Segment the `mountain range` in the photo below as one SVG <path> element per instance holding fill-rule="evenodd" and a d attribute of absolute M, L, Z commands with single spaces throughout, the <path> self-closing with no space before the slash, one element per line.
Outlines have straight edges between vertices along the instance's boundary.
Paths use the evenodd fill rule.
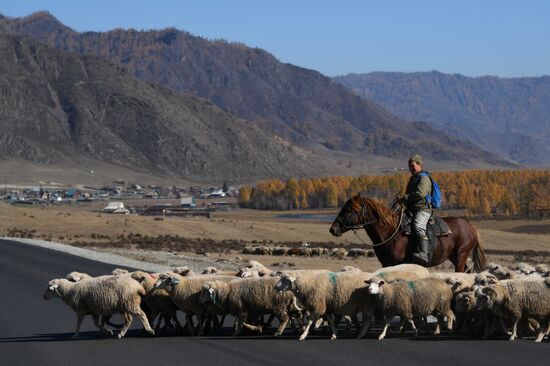
<path fill-rule="evenodd" d="M 49 13 L 41 12 L 22 18 L 0 17 L 0 33 L 2 33 L 0 90 L 4 95 L 0 123 L 5 126 L 0 145 L 3 155 L 49 163 L 86 156 L 121 165 L 191 179 L 254 179 L 270 176 L 308 176 L 342 173 L 334 170 L 342 156 L 363 159 L 382 157 L 403 158 L 419 150 L 434 160 L 508 165 L 506 160 L 462 138 L 450 135 L 424 122 L 409 123 L 318 72 L 279 62 L 274 56 L 263 50 L 221 40 L 211 41 L 173 28 L 153 31 L 117 30 L 102 33 L 92 32 L 79 33 L 62 24 Z"/>
<path fill-rule="evenodd" d="M 491 76 L 479 77 L 468 77 L 458 74 L 444 74 L 436 71 L 428 72 L 403 73 L 393 72 L 377 72 L 365 74 L 350 74 L 333 78 L 359 95 L 382 105 L 400 118 L 413 121 L 420 120 L 429 122 L 431 126 L 439 127 L 452 134 L 469 140 L 485 148 L 519 163 L 535 166 L 550 166 L 550 76 L 513 78 L 503 78 Z"/>

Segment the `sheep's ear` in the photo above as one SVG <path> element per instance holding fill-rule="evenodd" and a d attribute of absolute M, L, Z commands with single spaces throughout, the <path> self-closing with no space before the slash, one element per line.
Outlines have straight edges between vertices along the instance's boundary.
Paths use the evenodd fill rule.
<path fill-rule="evenodd" d="M 289 280 L 292 282 L 294 282 L 296 279 L 297 278 L 293 276 L 289 276 Z"/>
<path fill-rule="evenodd" d="M 215 290 L 213 288 L 209 288 L 208 290 L 210 294 L 213 294 Z"/>
<path fill-rule="evenodd" d="M 381 286 L 385 284 L 386 282 L 384 280 L 380 280 L 379 282 L 378 280 L 378 285 Z"/>

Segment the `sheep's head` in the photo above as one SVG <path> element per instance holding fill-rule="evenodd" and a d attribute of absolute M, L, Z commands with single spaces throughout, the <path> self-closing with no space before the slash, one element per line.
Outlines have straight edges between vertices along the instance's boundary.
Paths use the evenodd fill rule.
<path fill-rule="evenodd" d="M 215 284 L 212 282 L 207 282 L 203 287 L 199 296 L 199 301 L 201 304 L 214 303 L 216 302 L 217 290 Z"/>
<path fill-rule="evenodd" d="M 384 280 L 377 277 L 375 277 L 368 280 L 364 281 L 367 285 L 367 290 L 369 294 L 374 295 L 378 294 L 380 292 L 380 288 L 386 283 Z"/>
<path fill-rule="evenodd" d="M 172 291 L 174 287 L 175 286 L 180 283 L 180 279 L 178 279 L 176 274 L 169 272 L 159 275 L 158 279 L 155 283 L 153 287 L 153 289 L 163 289 L 167 291 Z"/>
<path fill-rule="evenodd" d="M 142 271 L 134 271 L 136 272 L 132 272 L 130 276 L 135 280 L 145 287 L 146 286 L 148 281 L 155 281 L 158 279 L 158 275 L 154 274 L 150 274 L 146 272 Z"/>
<path fill-rule="evenodd" d="M 117 275 L 128 274 L 129 272 L 128 270 L 119 268 L 115 268 L 111 273 L 113 274 L 111 275 Z"/>
<path fill-rule="evenodd" d="M 495 285 L 491 285 L 482 288 L 478 288 L 476 291 L 477 298 L 476 305 L 477 310 L 489 309 L 490 310 L 501 304 L 504 300 L 504 296 Z"/>
<path fill-rule="evenodd" d="M 456 313 L 466 313 L 470 312 L 475 308 L 476 304 L 476 297 L 474 291 L 470 291 L 468 292 L 463 292 L 458 294 L 455 298 L 456 306 L 455 304 Z"/>
<path fill-rule="evenodd" d="M 294 284 L 297 278 L 288 274 L 281 274 L 280 276 L 280 280 L 278 281 L 276 285 L 276 289 L 278 292 L 287 291 L 291 291 L 295 288 Z"/>
<path fill-rule="evenodd" d="M 58 289 L 60 281 L 60 279 L 54 279 L 48 282 L 48 286 L 46 290 L 43 295 L 43 299 L 47 300 L 53 298 L 58 297 L 56 298 L 61 298 L 62 296 Z"/>

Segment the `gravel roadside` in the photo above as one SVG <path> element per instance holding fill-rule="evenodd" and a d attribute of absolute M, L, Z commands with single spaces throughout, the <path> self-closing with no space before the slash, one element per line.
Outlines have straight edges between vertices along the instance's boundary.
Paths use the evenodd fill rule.
<path fill-rule="evenodd" d="M 188 266 L 194 271 L 201 271 L 206 267 L 213 266 L 221 270 L 226 270 L 239 268 L 245 263 L 239 259 L 232 260 L 212 258 L 204 256 L 192 256 L 180 254 L 174 252 L 139 250 L 131 250 L 111 248 L 94 248 L 95 250 L 80 248 L 60 243 L 42 240 L 5 237 L 0 237 L 2 239 L 37 246 L 70 254 L 113 265 L 113 266 L 135 268 L 150 272 L 162 272 L 170 270 L 177 266 Z"/>

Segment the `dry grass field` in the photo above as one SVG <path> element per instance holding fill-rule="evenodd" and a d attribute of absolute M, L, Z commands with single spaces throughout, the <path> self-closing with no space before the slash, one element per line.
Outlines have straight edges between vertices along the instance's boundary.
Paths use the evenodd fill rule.
<path fill-rule="evenodd" d="M 175 253 L 186 256 L 202 256 L 195 253 L 209 252 L 211 258 L 222 261 L 234 259 L 238 256 L 244 259 L 256 259 L 268 265 L 293 266 L 304 268 L 323 267 L 331 269 L 338 269 L 345 265 L 354 265 L 366 270 L 376 269 L 379 265 L 375 258 L 350 259 L 247 256 L 238 253 L 243 246 L 261 243 L 276 245 L 297 244 L 305 242 L 331 246 L 360 247 L 364 246 L 359 238 L 349 232 L 340 238 L 333 237 L 328 231 L 331 222 L 317 219 L 296 219 L 278 217 L 287 214 L 296 214 L 296 211 L 265 211 L 242 209 L 215 213 L 212 219 L 198 218 L 168 217 L 164 218 L 147 216 L 107 214 L 100 212 L 107 202 L 91 203 L 43 207 L 31 206 L 17 206 L 0 202 L 0 231 L 3 235 L 30 237 L 97 249 L 160 262 L 170 265 L 180 263 L 160 253 Z M 472 221 L 478 228 L 490 261 L 506 264 L 519 260 L 535 263 L 544 261 L 549 263 L 550 251 L 550 219 L 534 220 L 501 219 Z M 335 215 L 336 211 L 324 210 L 320 211 L 307 211 L 308 215 Z M 137 205 L 158 203 L 150 200 L 130 202 Z M 365 232 L 357 233 L 363 241 L 369 242 Z M 449 262 L 442 269 L 452 269 Z"/>

